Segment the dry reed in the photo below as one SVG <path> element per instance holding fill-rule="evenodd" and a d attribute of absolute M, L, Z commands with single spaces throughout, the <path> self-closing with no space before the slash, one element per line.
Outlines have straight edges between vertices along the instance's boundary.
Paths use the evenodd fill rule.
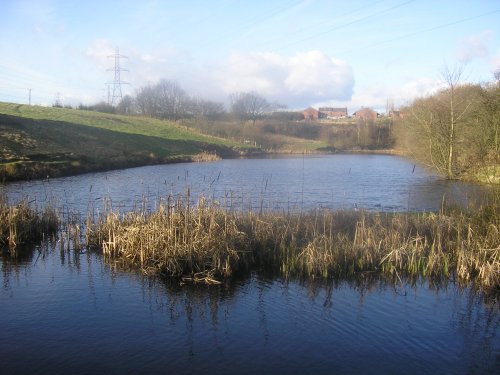
<path fill-rule="evenodd" d="M 190 157 L 191 161 L 196 162 L 208 162 L 222 160 L 222 159 L 215 151 L 213 152 L 204 151 L 200 153 L 192 156 Z"/>
<path fill-rule="evenodd" d="M 102 215 L 93 223 L 88 222 L 86 232 L 87 246 L 100 248 L 107 257 L 119 259 L 141 268 L 145 272 L 182 277 L 188 281 L 211 281 L 254 270 L 267 270 L 284 276 L 313 277 L 349 277 L 365 273 L 385 275 L 392 277 L 455 277 L 461 280 L 476 282 L 487 288 L 500 288 L 500 246 L 498 204 L 472 213 L 454 212 L 426 213 L 380 213 L 320 211 L 288 214 L 269 212 L 259 213 L 230 211 L 201 199 L 193 208 L 181 198 L 163 201 L 155 212 L 132 212 L 123 215 L 110 211 Z"/>
<path fill-rule="evenodd" d="M 57 215 L 53 207 L 48 207 L 40 211 L 35 208 L 32 208 L 28 201 L 24 200 L 14 205 L 9 205 L 4 197 L 0 195 L 0 247 L 6 246 L 11 254 L 14 254 L 17 246 L 35 242 L 42 240 L 46 236 L 57 232 L 59 221 Z"/>

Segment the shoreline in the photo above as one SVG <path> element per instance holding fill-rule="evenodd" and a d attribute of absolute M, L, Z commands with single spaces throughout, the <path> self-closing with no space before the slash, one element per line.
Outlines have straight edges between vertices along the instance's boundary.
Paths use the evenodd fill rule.
<path fill-rule="evenodd" d="M 47 161 L 17 161 L 9 163 L 0 164 L 0 185 L 15 182 L 42 180 L 52 178 L 68 177 L 101 172 L 112 171 L 156 165 L 165 165 L 181 163 L 188 163 L 207 162 L 228 159 L 238 159 L 280 156 L 317 155 L 339 155 L 343 154 L 378 155 L 400 156 L 411 160 L 416 163 L 403 149 L 362 149 L 340 150 L 332 148 L 312 150 L 299 150 L 273 151 L 256 148 L 240 148 L 218 147 L 209 149 L 207 146 L 207 150 L 197 154 L 172 156 L 167 158 L 159 158 L 151 157 L 140 160 L 103 161 L 102 163 L 86 163 L 81 160 Z M 500 186 L 500 178 L 496 173 L 493 177 L 478 172 L 478 176 L 470 175 L 465 175 L 455 180 L 476 184 L 491 186 Z M 498 168 L 493 166 L 482 168 L 488 170 Z"/>
<path fill-rule="evenodd" d="M 260 149 L 233 149 L 222 150 L 222 156 L 216 151 L 205 151 L 198 154 L 173 156 L 167 159 L 152 159 L 141 161 L 132 161 L 104 163 L 96 165 L 84 164 L 80 161 L 41 162 L 31 161 L 0 164 L 0 185 L 9 183 L 47 179 L 51 178 L 68 177 L 101 172 L 112 171 L 156 165 L 165 165 L 181 163 L 187 163 L 208 162 L 226 159 L 238 159 L 266 157 L 285 155 L 293 156 L 302 155 L 338 155 L 345 154 L 384 155 L 405 157 L 411 159 L 403 150 L 393 149 L 367 150 L 360 149 L 344 150 L 288 151 L 284 152 L 274 151 L 268 151 Z M 491 178 L 484 178 L 468 175 L 456 180 L 465 182 L 490 186 L 500 186 L 500 180 L 498 176 Z"/>
<path fill-rule="evenodd" d="M 274 151 L 271 152 L 259 149 L 245 149 L 234 149 L 224 150 L 222 157 L 217 151 L 213 152 L 208 151 L 193 155 L 182 155 L 176 156 L 166 159 L 152 159 L 141 162 L 137 161 L 119 162 L 112 163 L 107 166 L 103 163 L 98 165 L 84 164 L 80 161 L 41 162 L 33 161 L 17 162 L 0 164 L 0 172 L 2 176 L 0 179 L 0 184 L 25 181 L 40 180 L 50 178 L 67 177 L 80 175 L 90 173 L 101 172 L 156 165 L 166 165 L 180 163 L 205 162 L 227 159 L 250 158 L 278 155 L 298 155 L 309 154 L 311 155 L 318 154 L 332 155 L 346 153 L 385 154 L 392 155 L 398 155 L 390 150 L 376 150 L 380 152 L 365 151 L 365 152 L 339 150 L 334 152 L 330 151 L 295 151 L 280 152 Z"/>

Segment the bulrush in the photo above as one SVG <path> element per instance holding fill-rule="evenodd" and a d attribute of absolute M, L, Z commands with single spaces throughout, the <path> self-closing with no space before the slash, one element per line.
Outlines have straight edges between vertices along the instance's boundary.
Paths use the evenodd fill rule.
<path fill-rule="evenodd" d="M 432 278 L 453 277 L 465 281 L 474 281 L 487 288 L 500 288 L 500 223 L 498 198 L 497 203 L 470 213 L 452 209 L 435 213 L 377 213 L 319 210 L 306 213 L 290 213 L 238 211 L 223 208 L 202 198 L 193 207 L 183 197 L 165 199 L 154 212 L 138 211 L 121 215 L 112 211 L 106 212 L 87 225 L 87 246 L 101 249 L 104 255 L 114 260 L 118 259 L 142 269 L 145 273 L 175 276 L 190 281 L 214 282 L 219 278 L 227 278 L 243 272 L 266 270 L 285 277 L 351 277 L 368 273 L 398 278 L 403 277 L 411 278 L 426 277 Z"/>
<path fill-rule="evenodd" d="M 59 221 L 54 208 L 48 207 L 40 211 L 31 207 L 26 199 L 14 205 L 9 205 L 5 197 L 0 195 L 0 247 L 6 247 L 11 254 L 15 254 L 16 246 L 36 242 L 42 240 L 45 235 L 54 234 L 58 230 Z"/>

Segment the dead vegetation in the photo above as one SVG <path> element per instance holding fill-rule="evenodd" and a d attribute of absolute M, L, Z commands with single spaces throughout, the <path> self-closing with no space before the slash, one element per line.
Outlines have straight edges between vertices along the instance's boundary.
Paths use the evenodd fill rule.
<path fill-rule="evenodd" d="M 455 278 L 461 281 L 473 281 L 487 288 L 498 288 L 500 284 L 500 224 L 498 203 L 470 213 L 456 211 L 433 213 L 382 213 L 317 211 L 308 213 L 242 212 L 227 210 L 202 198 L 196 206 L 190 206 L 182 197 L 165 199 L 154 212 L 141 211 L 122 214 L 110 210 L 87 224 L 86 238 L 87 245 L 101 250 L 107 258 L 121 261 L 139 268 L 148 274 L 159 274 L 178 277 L 191 282 L 212 282 L 246 272 L 264 270 L 286 277 L 349 277 L 365 273 L 382 275 L 397 278 L 404 277 Z"/>
<path fill-rule="evenodd" d="M 53 207 L 48 207 L 40 211 L 32 207 L 26 199 L 14 205 L 9 205 L 4 196 L 0 196 L 0 247 L 6 247 L 11 254 L 15 254 L 16 250 L 18 246 L 32 243 L 40 241 L 48 235 L 56 233 L 59 224 L 59 220 Z"/>
<path fill-rule="evenodd" d="M 443 210 L 437 213 L 378 213 L 322 210 L 292 213 L 241 211 L 224 208 L 217 203 L 201 198 L 196 205 L 189 204 L 189 200 L 181 196 L 162 200 L 155 211 L 141 210 L 121 214 L 110 209 L 94 217 L 72 219 L 63 227 L 54 209 L 50 207 L 38 211 L 26 200 L 10 206 L 4 198 L 0 198 L 0 245 L 14 256 L 19 245 L 34 243 L 57 233 L 59 227 L 66 233 L 60 236 L 76 251 L 85 247 L 100 250 L 106 259 L 138 269 L 149 275 L 173 276 L 185 283 L 199 283 L 216 284 L 225 279 L 254 272 L 263 271 L 286 278 L 343 278 L 384 276 L 394 280 L 426 278 L 431 279 L 452 279 L 466 283 L 471 282 L 490 290 L 497 290 L 500 286 L 500 199 L 478 210 L 467 212 L 456 209 Z"/>

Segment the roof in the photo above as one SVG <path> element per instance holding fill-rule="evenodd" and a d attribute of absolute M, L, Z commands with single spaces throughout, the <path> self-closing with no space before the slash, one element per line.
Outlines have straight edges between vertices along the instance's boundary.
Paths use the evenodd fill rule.
<path fill-rule="evenodd" d="M 319 109 L 320 113 L 321 111 L 328 112 L 343 112 L 347 113 L 347 109 L 346 107 L 342 108 L 328 107 L 320 107 Z"/>
<path fill-rule="evenodd" d="M 315 112 L 319 112 L 319 111 L 312 107 L 310 107 L 306 108 L 303 112 L 312 112 L 310 111 Z"/>
<path fill-rule="evenodd" d="M 369 108 L 364 107 L 364 108 L 359 109 L 358 111 L 354 112 L 354 114 L 361 113 L 377 113 L 377 112 Z"/>

